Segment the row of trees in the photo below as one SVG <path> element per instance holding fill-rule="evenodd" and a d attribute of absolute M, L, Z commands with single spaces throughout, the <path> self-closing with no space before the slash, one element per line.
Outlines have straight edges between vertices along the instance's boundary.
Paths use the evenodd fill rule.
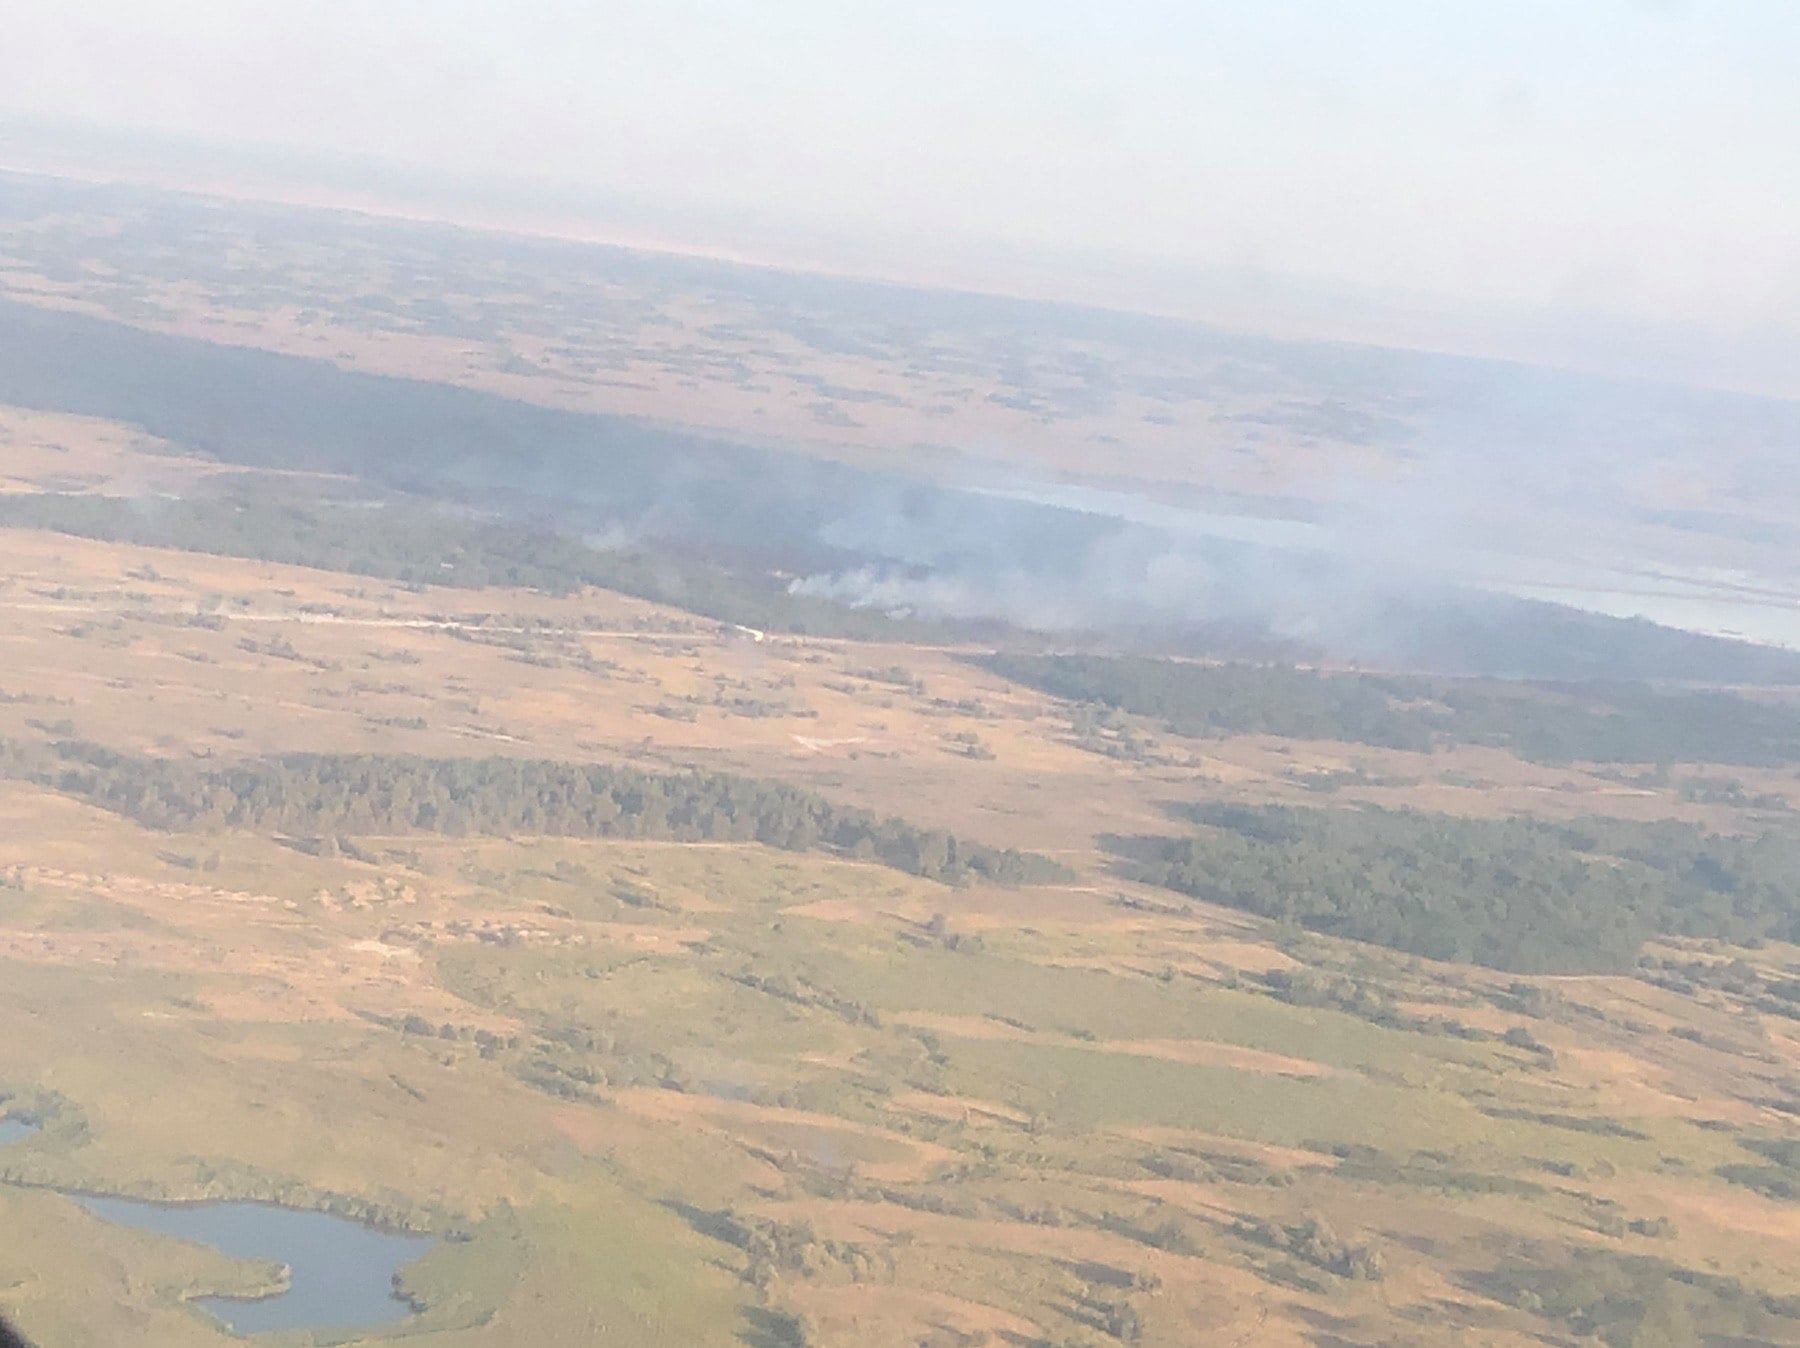
<path fill-rule="evenodd" d="M 981 662 L 993 672 L 1060 697 L 1161 719 L 1179 734 L 1265 734 L 1289 738 L 1343 741 L 1422 752 L 1445 742 L 1494 745 L 1535 761 L 1696 762 L 1772 765 L 1800 762 L 1800 706 L 1715 692 L 1663 692 L 1631 684 L 1530 684 L 1498 680 L 1334 673 L 1288 667 L 1240 664 L 1206 665 L 1148 657 L 999 653 Z"/>
<path fill-rule="evenodd" d="M 1316 930 L 1432 957 L 1526 972 L 1567 972 L 1630 967 L 1643 941 L 1653 933 L 1737 940 L 1800 939 L 1800 839 L 1790 836 L 1726 837 L 1673 821 L 1642 825 L 1601 819 L 1565 826 L 1523 819 L 1497 821 L 1378 809 L 1311 810 L 1282 807 L 1211 807 L 1196 811 L 1193 836 L 1154 840 L 1150 850 L 1150 878 L 1178 891 Z"/>
<path fill-rule="evenodd" d="M 644 543 L 622 548 L 600 548 L 540 524 L 477 516 L 402 497 L 362 500 L 280 497 L 242 486 L 231 496 L 140 500 L 55 493 L 21 493 L 0 497 L 0 525 L 46 529 L 88 538 L 320 568 L 416 585 L 525 588 L 560 594 L 591 586 L 628 594 L 758 630 L 891 639 L 912 634 L 942 638 L 947 632 L 935 626 L 792 591 L 775 576 L 707 560 L 687 551 Z"/>
<path fill-rule="evenodd" d="M 527 835 L 749 842 L 790 850 L 827 850 L 951 884 L 980 878 L 1008 885 L 1065 878 L 1064 868 L 1039 855 L 999 849 L 840 805 L 808 791 L 729 774 L 694 772 L 655 774 L 628 768 L 515 758 L 440 759 L 403 755 L 295 755 L 245 760 L 221 766 L 129 756 L 75 740 L 50 745 L 0 744 L 0 772 L 45 784 L 160 829 L 240 829 L 302 837 L 420 832 L 456 835 Z"/>

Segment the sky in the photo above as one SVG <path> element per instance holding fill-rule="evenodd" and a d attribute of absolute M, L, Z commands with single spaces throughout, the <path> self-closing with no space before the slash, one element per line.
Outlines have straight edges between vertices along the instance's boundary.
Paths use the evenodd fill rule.
<path fill-rule="evenodd" d="M 0 60 L 0 122 L 46 132 L 73 124 L 220 147 L 261 147 L 428 171 L 462 184 L 462 200 L 560 201 L 560 217 L 642 206 L 636 226 L 675 244 L 889 276 L 1067 297 L 1255 326 L 1548 357 L 1800 394 L 1800 5 L 1790 0 L 997 0 L 961 3 L 818 0 L 586 0 L 12 0 Z"/>

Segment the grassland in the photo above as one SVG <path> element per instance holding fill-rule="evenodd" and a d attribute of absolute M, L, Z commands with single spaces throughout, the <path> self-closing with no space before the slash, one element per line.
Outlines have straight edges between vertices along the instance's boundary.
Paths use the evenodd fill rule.
<path fill-rule="evenodd" d="M 269 1269 L 105 1225 L 58 1191 L 266 1199 L 362 1215 L 446 1237 L 404 1277 L 422 1312 L 374 1341 L 484 1348 L 602 1344 L 1251 1344 L 1800 1342 L 1800 1218 L 1787 1151 L 1800 1105 L 1800 1026 L 1757 991 L 1800 975 L 1795 947 L 1655 939 L 1639 965 L 1603 975 L 1522 976 L 1330 939 L 1141 883 L 1107 841 L 1166 832 L 1197 806 L 1362 803 L 1475 818 L 1682 820 L 1727 834 L 1793 828 L 1800 777 L 1789 765 L 1531 763 L 1490 745 L 1419 750 L 1258 735 L 1188 736 L 1122 710 L 1098 715 L 970 664 L 961 650 L 795 638 L 752 639 L 694 615 L 607 593 L 434 588 L 9 528 L 0 532 L 0 739 L 84 739 L 132 754 L 216 764 L 285 752 L 491 756 L 747 773 L 990 844 L 1055 854 L 1075 877 L 1049 886 L 947 885 L 846 857 L 745 844 L 409 832 L 332 843 L 227 829 L 155 830 L 38 783 L 0 784 L 0 1091 L 41 1130 L 0 1150 L 0 1307 L 45 1345 L 229 1342 L 183 1298 L 268 1285 Z M 216 469 L 103 424 L 12 413 L 0 425 L 7 489 L 114 490 L 146 476 L 174 484 Z"/>

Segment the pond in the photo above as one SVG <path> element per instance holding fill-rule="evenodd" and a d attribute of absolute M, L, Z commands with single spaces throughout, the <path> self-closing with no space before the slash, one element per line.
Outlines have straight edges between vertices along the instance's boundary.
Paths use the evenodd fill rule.
<path fill-rule="evenodd" d="M 76 1199 L 91 1212 L 107 1221 L 209 1246 L 237 1259 L 277 1261 L 290 1269 L 290 1288 L 276 1295 L 255 1299 L 204 1297 L 194 1301 L 240 1336 L 280 1330 L 362 1329 L 404 1319 L 412 1309 L 394 1294 L 392 1276 L 431 1247 L 432 1238 L 375 1230 L 343 1217 L 247 1202 L 169 1204 L 82 1195 Z"/>

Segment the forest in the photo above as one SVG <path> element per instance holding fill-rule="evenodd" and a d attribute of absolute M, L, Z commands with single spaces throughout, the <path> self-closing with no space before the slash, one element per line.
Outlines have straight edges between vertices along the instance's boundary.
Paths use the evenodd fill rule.
<path fill-rule="evenodd" d="M 0 495 L 0 526 L 44 529 L 86 538 L 318 568 L 415 585 L 461 588 L 512 587 L 562 594 L 596 586 L 760 630 L 869 639 L 936 638 L 955 636 L 951 626 L 843 605 L 830 599 L 794 593 L 768 573 L 706 559 L 692 549 L 674 549 L 642 541 L 615 548 L 598 548 L 552 527 L 452 510 L 403 496 L 341 500 L 301 494 L 289 486 L 278 495 L 240 487 L 227 496 L 140 499 L 49 493 Z"/>
<path fill-rule="evenodd" d="M 1283 738 L 1343 741 L 1423 753 L 1440 744 L 1493 745 L 1532 761 L 1634 763 L 1699 762 L 1773 766 L 1800 762 L 1800 705 L 1719 692 L 1660 691 L 1638 683 L 1525 683 L 1488 679 L 1345 673 L 1253 664 L 1203 664 L 1138 656 L 1002 653 L 979 661 L 993 672 L 1056 696 L 1160 719 L 1176 734 L 1264 734 Z"/>
<path fill-rule="evenodd" d="M 825 850 L 952 885 L 978 879 L 1003 884 L 1039 883 L 1068 878 L 1060 864 L 1034 854 L 999 849 L 833 803 L 808 791 L 733 775 L 695 771 L 665 774 L 531 758 L 439 759 L 399 755 L 286 755 L 211 766 L 125 755 L 90 744 L 65 740 L 52 745 L 0 741 L 0 775 L 32 781 L 162 830 L 249 830 L 303 839 L 422 833 L 754 842 L 786 850 Z"/>
<path fill-rule="evenodd" d="M 1190 812 L 1198 831 L 1189 837 L 1154 839 L 1143 852 L 1146 878 L 1179 892 L 1313 930 L 1435 958 L 1530 973 L 1568 973 L 1630 968 L 1645 940 L 1656 935 L 1708 937 L 1743 943 L 1800 939 L 1800 840 L 1792 836 L 1727 837 L 1674 821 L 1641 824 L 1595 819 L 1568 826 L 1524 819 L 1482 820 L 1411 811 L 1212 806 Z"/>

